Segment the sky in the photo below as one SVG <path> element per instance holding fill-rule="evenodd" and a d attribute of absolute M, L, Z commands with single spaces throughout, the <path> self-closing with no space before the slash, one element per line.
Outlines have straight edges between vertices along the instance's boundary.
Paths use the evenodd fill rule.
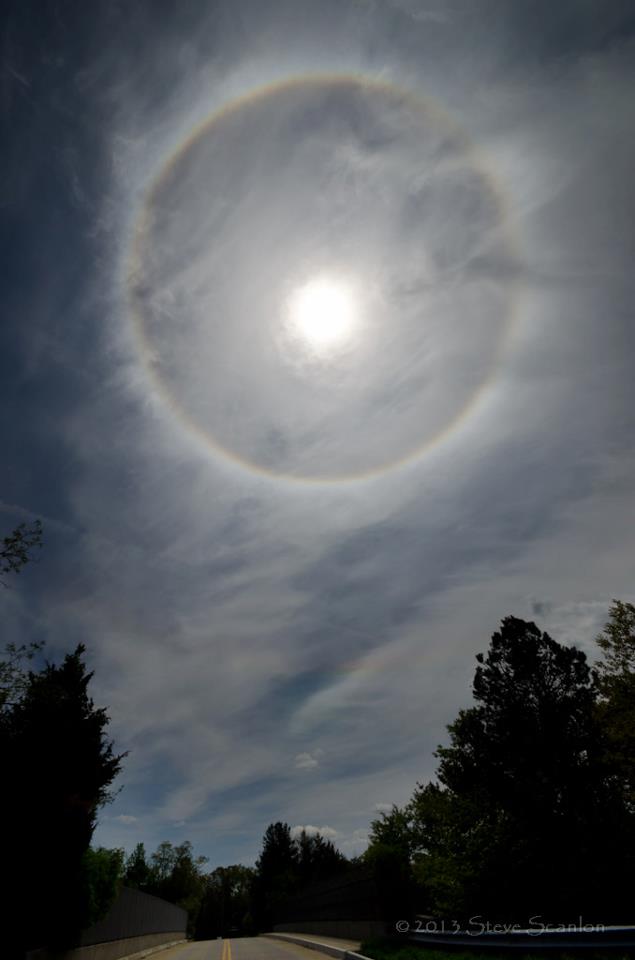
<path fill-rule="evenodd" d="M 322 831 L 350 857 L 364 851 L 370 822 L 436 772 L 433 753 L 459 709 L 470 704 L 475 658 L 505 615 L 524 618 L 593 656 L 611 599 L 634 600 L 635 411 L 633 309 L 635 8 L 617 0 L 207 0 L 71 3 L 13 0 L 4 21 L 0 87 L 1 163 L 0 521 L 7 532 L 20 521 L 42 518 L 46 542 L 40 558 L 1 594 L 5 637 L 20 642 L 42 639 L 53 662 L 83 641 L 96 705 L 107 707 L 116 751 L 127 751 L 114 802 L 102 810 L 93 843 L 113 847 L 188 841 L 214 865 L 255 862 L 266 825 L 275 820 Z"/>

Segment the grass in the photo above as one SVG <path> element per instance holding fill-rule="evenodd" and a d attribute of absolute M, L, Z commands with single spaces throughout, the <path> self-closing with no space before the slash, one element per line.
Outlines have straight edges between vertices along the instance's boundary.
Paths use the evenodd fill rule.
<path fill-rule="evenodd" d="M 549 950 L 538 953 L 521 953 L 516 949 L 504 951 L 494 951 L 484 952 L 462 948 L 445 950 L 407 943 L 394 939 L 374 939 L 362 943 L 359 952 L 372 960 L 501 960 L 505 958 L 509 960 L 549 960 L 583 960 L 632 960 L 634 954 L 617 951 L 600 953 L 585 950 L 575 955 L 569 953 Z"/>

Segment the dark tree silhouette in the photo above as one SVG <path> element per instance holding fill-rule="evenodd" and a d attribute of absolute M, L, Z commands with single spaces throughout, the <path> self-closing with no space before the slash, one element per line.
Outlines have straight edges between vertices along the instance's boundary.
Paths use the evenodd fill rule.
<path fill-rule="evenodd" d="M 296 885 L 298 858 L 297 847 L 291 834 L 291 829 L 287 823 L 277 822 L 269 825 L 264 835 L 261 854 L 256 863 L 256 872 L 252 890 L 253 912 L 255 923 L 258 930 L 270 930 L 276 917 Z"/>
<path fill-rule="evenodd" d="M 487 655 L 479 654 L 472 691 L 477 705 L 461 712 L 449 729 L 451 746 L 438 748 L 438 779 L 453 801 L 449 809 L 440 809 L 442 828 L 459 842 L 454 845 L 467 910 L 526 921 L 536 913 L 560 920 L 612 909 L 607 889 L 614 886 L 615 846 L 618 838 L 609 824 L 623 821 L 623 810 L 602 765 L 602 739 L 595 715 L 595 694 L 592 676 L 583 651 L 560 645 L 533 624 L 508 616 L 494 635 Z"/>
<path fill-rule="evenodd" d="M 253 868 L 246 867 L 242 865 L 231 865 L 226 867 L 219 867 L 206 877 L 206 887 L 196 925 L 196 939 L 210 939 L 233 936 L 237 934 L 250 934 L 254 931 L 251 913 L 251 890 L 255 872 Z"/>
<path fill-rule="evenodd" d="M 297 875 L 299 886 L 304 887 L 311 883 L 318 882 L 336 875 L 348 867 L 348 861 L 340 851 L 336 849 L 333 843 L 318 833 L 309 834 L 303 829 L 295 839 L 297 863 Z"/>
<path fill-rule="evenodd" d="M 44 645 L 43 641 L 32 641 L 27 644 L 18 645 L 12 642 L 6 643 L 2 661 L 0 661 L 0 711 L 17 703 L 28 687 L 28 672 L 27 665 L 37 653 L 43 649 Z"/>
<path fill-rule="evenodd" d="M 410 865 L 419 886 L 420 907 L 437 915 L 465 920 L 479 913 L 493 922 L 503 920 L 526 923 L 535 915 L 557 922 L 577 920 L 581 915 L 591 921 L 628 921 L 633 822 L 614 763 L 607 752 L 607 739 L 597 708 L 597 685 L 583 653 L 574 647 L 562 646 L 529 622 L 508 616 L 493 636 L 487 654 L 479 654 L 473 685 L 475 705 L 462 711 L 449 727 L 450 745 L 437 748 L 438 783 L 419 784 L 411 801 L 403 810 L 395 808 L 373 824 L 368 859 L 387 853 Z"/>
<path fill-rule="evenodd" d="M 30 525 L 22 523 L 0 541 L 0 574 L 4 575 L 8 573 L 19 574 L 25 565 L 34 560 L 34 552 L 42 547 L 43 537 L 42 522 L 37 520 Z M 0 583 L 5 583 L 1 579 Z"/>
<path fill-rule="evenodd" d="M 272 925 L 282 919 L 287 904 L 292 895 L 301 891 L 312 883 L 331 878 L 349 868 L 349 862 L 334 846 L 331 842 L 318 833 L 309 835 L 304 829 L 294 838 L 288 823 L 277 822 L 269 825 L 264 835 L 262 851 L 256 865 L 252 888 L 252 916 L 255 927 L 260 931 L 270 929 Z"/>
<path fill-rule="evenodd" d="M 26 644 L 6 643 L 0 666 L 0 710 L 16 702 L 25 690 L 28 670 L 27 665 L 44 646 L 43 641 L 33 641 Z M 43 534 L 41 521 L 36 520 L 29 527 L 24 523 L 20 524 L 0 541 L 0 575 L 9 574 L 19 574 L 25 565 L 34 560 L 34 552 L 42 548 Z M 8 585 L 0 576 L 0 585 Z"/>
<path fill-rule="evenodd" d="M 13 953 L 18 957 L 24 948 L 71 943 L 83 919 L 78 905 L 84 901 L 83 864 L 96 823 L 97 809 L 111 798 L 109 788 L 120 769 L 124 754 L 116 755 L 104 732 L 109 721 L 105 710 L 96 708 L 87 691 L 92 676 L 83 663 L 84 648 L 81 644 L 57 666 L 48 664 L 41 673 L 30 673 L 25 691 L 16 704 L 0 713 L 0 754 L 2 758 L 3 789 L 0 795 L 0 820 L 4 832 L 3 861 L 5 876 L 12 879 L 4 905 L 11 929 L 6 931 Z"/>
<path fill-rule="evenodd" d="M 151 881 L 151 870 L 146 858 L 145 847 L 143 843 L 138 843 L 135 847 L 132 853 L 125 862 L 124 883 L 127 887 L 147 891 Z"/>
<path fill-rule="evenodd" d="M 269 825 L 264 833 L 262 850 L 256 865 L 261 874 L 271 877 L 275 877 L 290 873 L 294 873 L 297 865 L 297 847 L 292 836 L 290 827 L 287 823 L 277 822 Z"/>
<path fill-rule="evenodd" d="M 187 841 L 175 846 L 169 841 L 162 841 L 147 862 L 144 845 L 139 842 L 126 862 L 124 877 L 125 885 L 134 887 L 182 907 L 188 911 L 188 934 L 193 934 L 198 913 L 205 890 L 205 879 L 201 869 L 207 858 L 203 856 L 194 857 L 191 842 Z"/>
<path fill-rule="evenodd" d="M 204 892 L 205 884 L 201 869 L 207 858 L 203 856 L 194 857 L 190 840 L 173 847 L 173 859 L 170 872 L 159 887 L 159 896 L 186 909 L 188 913 L 188 935 L 193 935 L 197 917 Z"/>

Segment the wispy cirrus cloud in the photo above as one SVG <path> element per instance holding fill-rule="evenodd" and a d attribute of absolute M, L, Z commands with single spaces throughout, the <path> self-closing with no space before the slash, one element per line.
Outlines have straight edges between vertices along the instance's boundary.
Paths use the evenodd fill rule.
<path fill-rule="evenodd" d="M 121 793 L 100 823 L 95 840 L 114 846 L 189 837 L 215 863 L 255 860 L 266 823 L 320 824 L 347 854 L 363 850 L 369 823 L 435 771 L 432 754 L 457 710 L 468 702 L 474 659 L 504 614 L 524 616 L 593 654 L 593 640 L 612 596 L 632 598 L 633 424 L 630 305 L 632 301 L 633 38 L 628 4 L 544 5 L 510 4 L 294 3 L 194 5 L 159 22 L 146 3 L 125 14 L 111 8 L 37 19 L 39 34 L 23 12 L 12 13 L 6 51 L 12 70 L 3 202 L 11 237 L 1 357 L 7 400 L 0 408 L 6 442 L 2 497 L 6 522 L 44 515 L 47 545 L 41 561 L 5 599 L 6 622 L 15 637 L 47 637 L 50 657 L 86 640 L 96 702 L 107 704 L 117 750 L 127 750 Z M 278 324 L 289 288 L 315 268 L 361 287 L 362 337 L 327 363 Z M 235 113 L 170 167 L 167 160 L 211 111 L 253 89 L 316 71 L 368 76 L 372 85 L 293 86 Z M 143 343 L 131 319 L 129 273 L 147 326 Z M 425 98 L 423 109 L 383 88 L 385 81 Z M 167 172 L 152 206 L 143 202 L 161 170 Z M 420 457 L 395 470 L 390 463 L 427 444 Z M 294 474 L 329 482 L 296 482 L 277 475 Z M 341 476 L 376 473 L 348 483 Z"/>

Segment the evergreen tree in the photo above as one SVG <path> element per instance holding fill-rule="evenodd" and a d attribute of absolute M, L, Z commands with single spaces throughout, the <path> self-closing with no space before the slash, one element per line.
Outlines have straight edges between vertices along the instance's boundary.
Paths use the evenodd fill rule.
<path fill-rule="evenodd" d="M 297 848 L 292 836 L 288 823 L 277 822 L 269 825 L 263 838 L 262 851 L 256 863 L 256 870 L 252 890 L 253 913 L 256 926 L 259 931 L 270 930 L 296 884 L 298 859 Z"/>
<path fill-rule="evenodd" d="M 0 751 L 4 781 L 0 799 L 0 821 L 3 826 L 3 866 L 11 881 L 5 905 L 10 927 L 6 934 L 16 957 L 28 946 L 65 945 L 73 940 L 83 919 L 78 905 L 84 901 L 83 864 L 96 823 L 97 810 L 110 799 L 109 788 L 120 769 L 124 754 L 116 755 L 104 732 L 109 720 L 104 709 L 95 708 L 87 689 L 93 674 L 87 673 L 83 658 L 85 647 L 81 645 L 58 666 L 48 664 L 41 673 L 30 673 L 24 693 L 17 702 L 0 713 Z"/>
<path fill-rule="evenodd" d="M 326 879 L 339 873 L 347 868 L 348 862 L 342 853 L 336 849 L 332 842 L 324 837 L 319 833 L 309 834 L 303 829 L 295 839 L 298 884 L 303 887 L 315 882 Z"/>
<path fill-rule="evenodd" d="M 149 887 L 151 880 L 151 871 L 146 859 L 145 847 L 143 843 L 138 843 L 126 861 L 125 865 L 124 880 L 124 885 L 131 888 L 145 891 Z"/>

